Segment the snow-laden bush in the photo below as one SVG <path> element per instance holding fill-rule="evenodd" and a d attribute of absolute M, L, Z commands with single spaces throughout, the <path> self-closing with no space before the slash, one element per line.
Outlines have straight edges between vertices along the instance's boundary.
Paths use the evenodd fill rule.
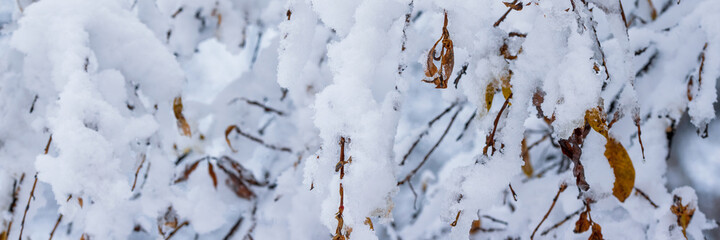
<path fill-rule="evenodd" d="M 714 0 L 531 0 L 527 1 L 413 0 L 206 0 L 0 0 L 0 208 L 3 212 L 0 239 L 408 239 L 704 239 L 703 231 L 717 227 L 698 207 L 698 197 L 692 187 L 666 189 L 666 174 L 674 134 L 682 118 L 689 118 L 701 137 L 719 133 L 709 127 L 714 118 L 720 67 L 720 5 Z"/>

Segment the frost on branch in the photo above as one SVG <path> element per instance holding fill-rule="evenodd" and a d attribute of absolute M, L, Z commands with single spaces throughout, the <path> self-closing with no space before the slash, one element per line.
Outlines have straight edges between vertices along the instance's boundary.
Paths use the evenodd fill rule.
<path fill-rule="evenodd" d="M 227 0 L 205 1 L 175 0 L 41 0 L 0 0 L 0 159 L 0 239 L 558 239 L 704 239 L 716 225 L 703 205 L 713 192 L 696 186 L 669 189 L 678 170 L 667 162 L 691 159 L 689 177 L 717 190 L 711 171 L 719 165 L 711 161 L 717 141 L 717 82 L 720 76 L 720 5 L 714 0 L 514 0 L 510 1 L 384 0 Z"/>

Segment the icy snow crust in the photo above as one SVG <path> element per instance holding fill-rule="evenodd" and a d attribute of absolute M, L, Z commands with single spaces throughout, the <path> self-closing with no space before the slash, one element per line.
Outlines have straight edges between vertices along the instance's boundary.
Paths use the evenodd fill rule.
<path fill-rule="evenodd" d="M 688 239 L 704 239 L 703 231 L 717 227 L 698 207 L 698 196 L 691 187 L 665 188 L 670 139 L 682 118 L 688 118 L 700 136 L 718 134 L 715 116 L 720 65 L 720 7 L 715 0 L 532 0 L 518 3 L 522 10 L 509 10 L 515 3 L 497 1 L 435 0 L 228 0 L 206 1 L 176 0 L 0 0 L 0 169 L 0 208 L 3 212 L 1 230 L 10 238 L 39 239 L 132 239 L 418 239 L 531 239 L 587 239 L 592 232 L 574 233 L 575 223 L 590 198 L 592 221 L 601 226 L 604 239 L 686 239 L 672 206 L 679 204 L 696 210 L 685 230 Z M 557 143 L 585 125 L 586 111 L 600 106 L 615 123 L 608 133 L 625 147 L 635 169 L 634 191 L 623 203 L 613 196 L 613 169 L 604 155 L 607 138 L 592 129 L 583 141 L 581 159 L 589 191 L 577 187 L 573 164 L 562 152 Z M 446 90 L 423 82 L 429 49 L 441 35 L 445 13 L 449 22 L 447 29 L 454 44 L 454 68 Z M 182 99 L 181 113 L 193 134 L 182 135 L 176 100 Z M 492 134 L 494 145 L 488 145 L 487 136 Z M 713 174 L 698 170 L 708 179 Z"/>

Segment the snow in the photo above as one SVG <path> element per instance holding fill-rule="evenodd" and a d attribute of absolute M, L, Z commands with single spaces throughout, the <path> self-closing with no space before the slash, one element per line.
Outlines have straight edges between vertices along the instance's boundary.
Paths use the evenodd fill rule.
<path fill-rule="evenodd" d="M 579 214 L 589 206 L 592 222 L 601 226 L 604 239 L 686 239 L 720 239 L 717 229 L 718 161 L 717 82 L 720 78 L 720 6 L 713 0 L 654 0 L 650 1 L 550 0 L 511 1 L 317 0 L 229 0 L 207 1 L 175 0 L 19 0 L 0 0 L 0 153 L 0 230 L 10 239 L 71 239 L 324 239 L 587 239 L 591 232 L 573 232 Z M 442 35 L 446 16 L 448 37 L 453 43 L 453 70 L 444 90 L 423 82 L 430 48 Z M 615 170 L 605 155 L 607 141 L 614 139 L 626 150 L 635 173 L 632 191 L 627 200 L 614 197 Z M 587 127 L 588 111 L 598 109 L 609 128 L 607 135 Z M 676 209 L 679 204 L 695 210 L 686 228 L 681 227 Z M 589 190 L 578 187 L 576 163 L 582 163 Z M 575 163 L 570 156 L 581 154 Z M 192 130 L 185 136 L 183 126 Z"/>

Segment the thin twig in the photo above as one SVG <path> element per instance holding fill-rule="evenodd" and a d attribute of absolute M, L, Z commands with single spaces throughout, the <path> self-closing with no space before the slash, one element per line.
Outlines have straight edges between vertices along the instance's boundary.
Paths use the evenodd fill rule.
<path fill-rule="evenodd" d="M 34 196 L 34 193 L 36 186 L 38 178 L 37 177 L 37 172 L 35 175 L 35 178 L 28 200 L 23 216 L 21 223 L 21 230 L 19 236 L 19 240 L 22 240 L 22 236 L 24 229 L 24 225 L 26 218 L 28 210 L 29 210 L 31 201 Z"/>
<path fill-rule="evenodd" d="M 585 208 L 584 206 L 582 207 L 573 213 L 567 216 L 561 221 L 555 224 L 551 227 L 547 229 L 541 233 L 541 236 L 544 236 L 554 229 L 558 228 L 560 226 L 569 220 L 576 215 L 580 214 L 583 210 Z"/>
<path fill-rule="evenodd" d="M 509 187 L 511 191 L 514 201 L 518 202 L 517 201 L 517 195 L 513 188 L 511 184 L 509 184 Z"/>
<path fill-rule="evenodd" d="M 534 239 L 534 236 L 537 231 L 542 224 L 547 218 L 554 207 L 559 197 L 560 193 L 561 193 L 567 188 L 567 184 L 563 182 L 559 188 L 559 189 L 555 197 L 554 198 L 552 203 L 549 209 L 540 222 L 534 230 L 530 237 L 531 240 Z"/>
<path fill-rule="evenodd" d="M 504 21 L 507 16 L 507 15 L 514 9 L 509 7 L 507 11 L 493 24 L 493 27 L 498 27 L 502 21 Z M 514 0 L 512 3 L 512 5 L 515 5 L 518 1 L 519 0 Z"/>
<path fill-rule="evenodd" d="M 132 191 L 134 191 L 137 181 L 137 178 L 140 171 L 146 159 L 146 155 L 144 154 L 143 153 L 142 158 L 140 165 L 138 166 L 134 175 L 134 179 L 133 184 L 131 190 Z"/>
<path fill-rule="evenodd" d="M 509 224 L 506 221 L 500 220 L 491 216 L 487 215 L 484 215 L 481 217 L 486 218 L 494 222 L 502 224 L 507 226 Z"/>
<path fill-rule="evenodd" d="M 50 234 L 49 239 L 50 240 L 52 240 L 54 234 L 61 221 L 63 217 L 63 216 L 64 215 L 60 214 Z"/>
<path fill-rule="evenodd" d="M 417 146 L 421 139 L 429 133 L 429 129 L 433 126 L 434 123 L 446 114 L 452 110 L 458 103 L 458 101 L 454 102 L 442 112 L 439 114 L 428 123 L 428 125 L 424 131 L 422 132 L 411 146 L 407 152 L 403 157 L 403 159 L 399 165 L 402 166 L 404 165 L 407 159 L 416 146 Z"/>
<path fill-rule="evenodd" d="M 249 105 L 253 105 L 262 108 L 265 112 L 269 112 L 274 113 L 281 116 L 285 115 L 285 113 L 281 111 L 274 108 L 268 106 L 264 104 L 257 101 L 252 100 L 242 97 L 232 100 L 230 103 L 233 103 L 238 100 L 241 100 L 249 104 Z"/>
<path fill-rule="evenodd" d="M 245 219 L 241 216 L 232 227 L 230 230 L 223 239 L 224 240 L 229 240 L 234 234 L 237 230 L 243 221 Z"/>
<path fill-rule="evenodd" d="M 636 193 L 640 195 L 646 199 L 655 209 L 659 208 L 659 206 L 652 201 L 647 194 L 646 194 L 642 191 L 636 187 L 635 186 Z"/>
<path fill-rule="evenodd" d="M 52 141 L 52 134 L 51 134 L 45 148 L 44 149 L 44 154 L 47 155 L 49 151 L 50 146 Z"/>
<path fill-rule="evenodd" d="M 456 139 L 456 141 L 458 141 L 462 138 L 469 127 L 469 126 L 474 118 L 476 117 L 477 113 L 477 108 L 466 122 L 462 131 Z"/>
<path fill-rule="evenodd" d="M 281 147 L 265 143 L 263 140 L 257 137 L 251 135 L 242 131 L 237 125 L 230 125 L 226 130 L 226 139 L 228 143 L 231 148 L 231 150 L 235 151 L 229 144 L 230 144 L 229 140 L 227 137 L 232 130 L 235 130 L 238 134 L 243 136 L 255 142 L 260 144 L 265 147 L 273 150 L 286 152 L 291 153 L 293 153 L 291 149 L 287 147 Z"/>
<path fill-rule="evenodd" d="M 456 118 L 463 108 L 462 104 L 457 111 L 452 117 L 448 125 L 443 133 L 439 139 L 436 143 L 425 156 L 421 163 L 409 173 L 408 174 L 403 180 L 399 181 L 397 185 L 401 185 L 406 182 L 410 180 L 417 172 L 427 161 L 429 157 L 439 145 L 447 134 L 449 130 L 453 124 Z"/>
<path fill-rule="evenodd" d="M 177 232 L 183 227 L 189 224 L 189 222 L 187 221 L 185 221 L 178 226 L 171 232 L 170 233 L 165 239 L 165 240 L 169 240 L 172 236 L 173 237 L 176 232 Z"/>
<path fill-rule="evenodd" d="M 486 140 L 486 145 L 483 150 L 483 154 L 487 156 L 487 151 L 490 146 L 492 147 L 492 151 L 491 155 L 494 154 L 495 150 L 495 143 L 494 136 L 496 132 L 500 117 L 501 117 L 504 111 L 507 107 L 509 103 L 509 101 L 512 97 L 514 93 L 510 93 L 510 94 L 506 99 L 496 117 L 494 121 L 494 125 L 493 130 Z"/>
<path fill-rule="evenodd" d="M 466 74 L 466 73 L 468 66 L 469 62 L 468 64 L 467 62 L 463 64 L 461 69 L 458 73 L 454 81 L 455 88 L 457 89 L 458 84 L 461 77 Z"/>

